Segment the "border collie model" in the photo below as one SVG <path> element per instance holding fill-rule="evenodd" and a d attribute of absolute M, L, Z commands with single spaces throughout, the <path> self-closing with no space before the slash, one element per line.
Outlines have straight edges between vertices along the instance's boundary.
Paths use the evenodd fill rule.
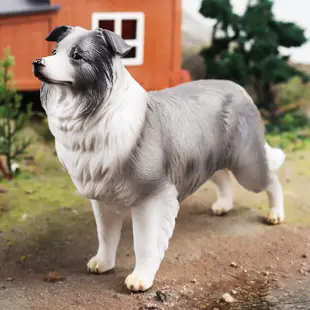
<path fill-rule="evenodd" d="M 88 30 L 73 26 L 58 26 L 45 39 L 57 43 L 52 55 L 33 61 L 33 70 L 36 77 L 42 81 L 41 101 L 48 118 L 49 127 L 55 139 L 57 154 L 61 163 L 67 170 L 80 194 L 90 198 L 95 218 L 99 243 L 98 252 L 88 263 L 88 268 L 91 272 L 102 273 L 114 268 L 116 253 L 120 238 L 123 218 L 127 210 L 132 214 L 135 260 L 134 271 L 124 280 L 127 288 L 133 291 L 145 291 L 151 287 L 173 232 L 180 202 L 196 191 L 210 178 L 216 185 L 219 197 L 212 207 L 215 214 L 224 214 L 233 208 L 232 187 L 230 177 L 230 171 L 243 187 L 255 193 L 266 191 L 269 197 L 270 211 L 266 217 L 267 223 L 278 224 L 284 220 L 283 195 L 276 171 L 284 163 L 285 155 L 281 150 L 272 148 L 265 142 L 263 125 L 259 111 L 245 90 L 240 86 L 230 81 L 220 80 L 198 80 L 159 91 L 146 92 L 131 76 L 122 63 L 122 59 L 132 48 L 115 33 L 101 29 Z"/>

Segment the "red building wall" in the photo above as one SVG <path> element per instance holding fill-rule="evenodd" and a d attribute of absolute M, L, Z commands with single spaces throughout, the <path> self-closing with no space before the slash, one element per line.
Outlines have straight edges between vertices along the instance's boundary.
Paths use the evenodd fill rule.
<path fill-rule="evenodd" d="M 45 41 L 47 34 L 55 27 L 62 24 L 75 25 L 91 29 L 92 12 L 143 12 L 145 20 L 144 27 L 144 60 L 142 65 L 126 66 L 129 71 L 147 90 L 164 88 L 180 82 L 182 78 L 180 73 L 181 65 L 181 5 L 180 0 L 103 0 L 78 0 L 51 0 L 51 5 L 57 4 L 61 5 L 60 11 L 47 14 L 14 17 L 0 18 L 0 52 L 6 47 L 10 47 L 11 53 L 16 59 L 15 77 L 19 90 L 37 90 L 41 86 L 32 73 L 32 60 L 51 54 L 53 44 Z M 182 74 L 184 81 L 188 79 L 188 75 Z"/>

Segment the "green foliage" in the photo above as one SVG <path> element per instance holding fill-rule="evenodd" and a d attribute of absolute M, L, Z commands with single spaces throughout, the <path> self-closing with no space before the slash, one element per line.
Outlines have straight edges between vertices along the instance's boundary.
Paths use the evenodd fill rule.
<path fill-rule="evenodd" d="M 303 111 L 305 107 L 309 102 L 310 98 L 310 89 L 309 85 L 304 83 L 300 77 L 295 76 L 286 83 L 277 85 L 275 89 L 277 110 L 278 123 L 276 124 L 268 123 L 266 127 L 268 131 L 273 132 L 279 130 L 284 132 L 287 131 L 292 131 L 309 127 L 309 119 Z"/>
<path fill-rule="evenodd" d="M 302 150 L 310 148 L 310 132 L 294 129 L 294 130 L 282 132 L 275 130 L 271 132 L 266 135 L 266 140 L 274 147 L 278 147 L 288 152 Z"/>
<path fill-rule="evenodd" d="M 216 19 L 218 21 L 215 27 L 215 28 L 220 27 L 227 33 L 230 26 L 235 26 L 237 27 L 238 16 L 237 15 L 233 13 L 232 4 L 231 6 L 230 0 L 203 0 L 202 3 L 200 11 L 201 14 L 210 18 Z M 218 24 L 221 23 L 221 25 Z"/>
<path fill-rule="evenodd" d="M 201 14 L 206 17 L 216 19 L 216 22 L 213 29 L 213 40 L 211 46 L 203 49 L 201 53 L 205 61 L 207 78 L 227 79 L 235 81 L 245 87 L 251 86 L 255 92 L 256 102 L 259 108 L 263 110 L 269 121 L 274 124 L 279 123 L 279 118 L 284 113 L 278 113 L 278 109 L 274 92 L 274 86 L 281 83 L 285 83 L 295 76 L 299 76 L 303 82 L 307 82 L 309 78 L 305 73 L 296 69 L 288 64 L 289 57 L 280 55 L 279 47 L 298 47 L 304 44 L 307 40 L 303 30 L 293 23 L 277 21 L 272 11 L 273 5 L 273 0 L 264 0 L 248 1 L 248 6 L 243 16 L 239 16 L 234 13 L 230 0 L 203 0 L 200 10 Z M 216 36 L 219 31 L 221 33 L 221 37 Z"/>
<path fill-rule="evenodd" d="M 25 112 L 21 112 L 21 96 L 19 95 L 14 87 L 14 83 L 13 76 L 10 69 L 15 65 L 13 57 L 9 55 L 9 50 L 5 49 L 5 57 L 0 62 L 0 154 L 5 156 L 7 161 L 7 166 L 9 170 L 9 175 L 12 175 L 11 165 L 13 160 L 15 160 L 26 153 L 26 150 L 33 140 L 28 137 L 24 137 L 20 134 L 24 128 L 31 112 L 31 105 L 28 106 Z"/>
<path fill-rule="evenodd" d="M 273 145 L 289 151 L 295 151 L 307 148 L 310 146 L 310 123 L 309 119 L 303 112 L 304 107 L 309 104 L 310 96 L 310 89 L 309 85 L 305 84 L 300 77 L 294 77 L 286 83 L 280 84 L 275 88 L 276 96 L 276 101 L 278 108 L 278 118 L 279 120 L 277 124 L 267 123 L 266 126 L 268 132 L 267 136 L 267 140 Z"/>

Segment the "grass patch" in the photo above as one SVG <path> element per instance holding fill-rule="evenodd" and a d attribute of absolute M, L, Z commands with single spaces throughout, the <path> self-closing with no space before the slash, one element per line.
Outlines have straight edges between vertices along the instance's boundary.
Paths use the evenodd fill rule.
<path fill-rule="evenodd" d="M 2 211 L 0 223 L 0 230 L 5 231 L 13 227 L 17 223 L 21 223 L 27 218 L 33 218 L 57 209 L 58 209 L 60 213 L 61 208 L 73 208 L 83 203 L 87 203 L 86 199 L 76 194 L 75 193 L 75 189 L 70 178 L 63 173 L 59 173 L 57 176 L 56 172 L 54 175 L 42 176 L 33 176 L 30 178 L 26 175 L 10 182 L 3 183 L 1 188 L 5 188 L 9 191 L 1 196 Z"/>
<path fill-rule="evenodd" d="M 294 130 L 280 133 L 276 131 L 271 132 L 266 135 L 266 139 L 271 146 L 280 148 L 286 151 L 293 152 L 310 148 L 310 129 L 296 129 Z"/>
<path fill-rule="evenodd" d="M 0 194 L 0 231 L 7 231 L 13 228 L 16 224 L 21 223 L 28 219 L 39 217 L 52 211 L 56 211 L 60 213 L 61 208 L 78 208 L 78 206 L 89 203 L 87 199 L 78 195 L 71 179 L 62 167 L 57 158 L 53 144 L 46 144 L 43 139 L 31 129 L 28 127 L 24 134 L 33 135 L 35 143 L 29 148 L 29 155 L 32 160 L 26 164 L 26 161 L 20 162 L 22 169 L 20 174 L 11 181 L 2 181 L 0 187 L 8 192 Z"/>

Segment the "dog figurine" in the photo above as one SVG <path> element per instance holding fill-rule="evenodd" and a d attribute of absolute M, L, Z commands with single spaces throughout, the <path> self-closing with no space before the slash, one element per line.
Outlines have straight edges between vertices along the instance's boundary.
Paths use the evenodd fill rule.
<path fill-rule="evenodd" d="M 116 253 L 120 238 L 122 223 L 126 210 L 130 210 L 133 224 L 134 249 L 136 261 L 134 271 L 125 279 L 125 284 L 130 291 L 145 291 L 151 287 L 173 232 L 180 202 L 200 188 L 210 178 L 217 186 L 218 198 L 212 207 L 215 214 L 224 214 L 233 208 L 232 188 L 229 170 L 243 187 L 256 193 L 266 191 L 269 197 L 270 211 L 266 218 L 269 223 L 278 224 L 284 220 L 283 197 L 282 188 L 275 171 L 284 163 L 285 155 L 280 149 L 271 148 L 264 140 L 264 127 L 258 110 L 245 90 L 240 86 L 230 81 L 220 80 L 202 80 L 190 82 L 159 91 L 146 92 L 125 69 L 121 59 L 131 50 L 130 46 L 115 33 L 101 29 L 87 30 L 77 26 L 57 26 L 45 39 L 57 43 L 52 55 L 33 61 L 34 75 L 43 82 L 40 94 L 42 105 L 46 112 L 50 129 L 55 138 L 56 151 L 60 161 L 71 177 L 78 191 L 90 199 L 96 223 L 99 243 L 98 252 L 87 264 L 89 271 L 96 273 L 103 273 L 115 267 Z"/>

